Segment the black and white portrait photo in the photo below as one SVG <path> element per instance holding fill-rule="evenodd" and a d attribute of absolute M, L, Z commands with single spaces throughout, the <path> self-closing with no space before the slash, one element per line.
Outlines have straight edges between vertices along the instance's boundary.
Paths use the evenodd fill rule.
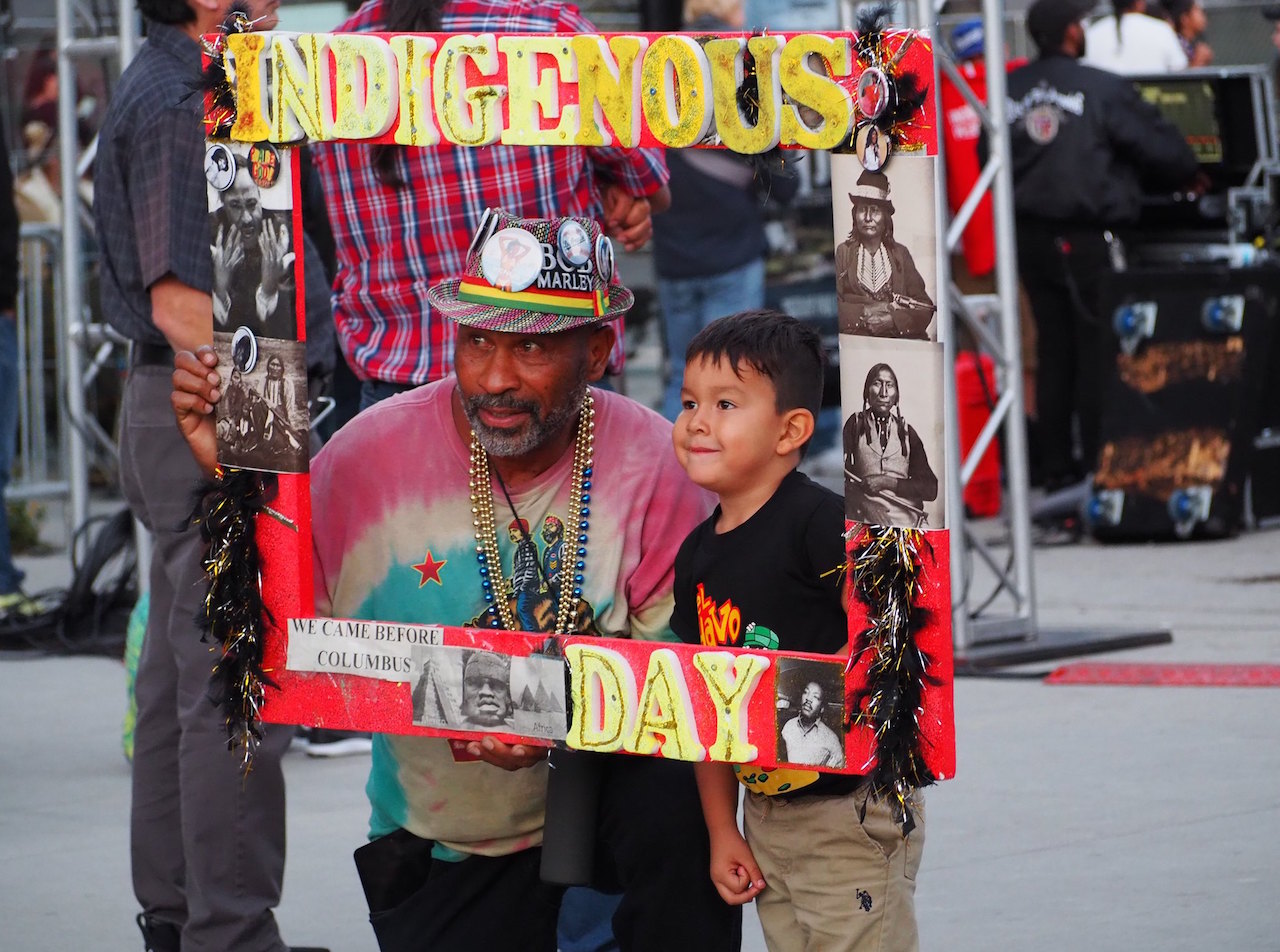
<path fill-rule="evenodd" d="M 563 740 L 567 733 L 563 659 L 534 656 L 519 658 L 483 649 L 414 645 L 410 651 L 415 675 L 412 690 L 412 723 L 418 726 L 520 735 L 550 740 Z"/>
<path fill-rule="evenodd" d="M 414 646 L 411 655 L 417 676 L 412 692 L 412 721 L 420 726 L 510 733 L 515 728 L 511 686 L 511 657 L 485 650 L 432 646 Z"/>
<path fill-rule="evenodd" d="M 257 337 L 238 332 L 215 331 L 214 346 L 219 358 L 223 397 L 216 405 L 216 421 L 219 449 L 219 462 L 226 466 L 280 473 L 302 473 L 308 470 L 309 438 L 305 345 L 300 342 Z"/>
<path fill-rule="evenodd" d="M 843 663 L 790 658 L 779 660 L 776 701 L 779 762 L 839 768 L 845 767 Z"/>
<path fill-rule="evenodd" d="M 260 337 L 296 339 L 295 245 L 292 232 L 292 181 L 289 164 L 276 158 L 270 171 L 262 155 L 252 153 L 249 144 L 233 143 L 212 145 L 206 163 L 210 217 L 210 236 L 214 275 L 213 308 L 216 330 L 230 330 L 240 326 L 248 326 Z M 229 176 L 220 170 L 229 153 L 235 174 Z"/>
<path fill-rule="evenodd" d="M 882 341 L 841 334 L 840 345 L 846 514 L 849 519 L 865 524 L 906 528 L 945 528 L 943 480 L 943 402 L 941 390 L 941 345 L 907 341 Z"/>
<path fill-rule="evenodd" d="M 856 155 L 831 155 L 831 164 L 838 312 L 840 333 L 896 339 L 936 340 L 936 247 L 934 159 L 914 156 L 898 156 L 878 170 L 866 168 Z"/>

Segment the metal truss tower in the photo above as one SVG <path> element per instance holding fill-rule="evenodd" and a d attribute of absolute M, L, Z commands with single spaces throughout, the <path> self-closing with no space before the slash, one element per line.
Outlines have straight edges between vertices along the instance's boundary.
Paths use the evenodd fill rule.
<path fill-rule="evenodd" d="M 943 0 L 917 0 L 918 23 L 934 37 L 936 81 L 943 74 L 961 91 L 981 120 L 989 155 L 976 183 L 953 218 L 946 207 L 945 154 L 940 133 L 937 187 L 938 201 L 939 326 L 944 352 L 947 433 L 946 504 L 950 524 L 954 646 L 958 665 L 980 654 L 982 646 L 1037 638 L 1024 403 L 1013 197 L 1006 112 L 1006 72 L 1003 0 L 983 0 L 986 104 L 974 96 L 946 50 L 939 24 Z M 956 341 L 962 326 L 994 365 L 999 390 L 991 415 L 968 452 L 961 454 L 955 371 Z M 994 294 L 965 295 L 951 276 L 950 261 L 959 248 L 962 235 L 984 196 L 992 195 L 996 254 Z M 964 513 L 963 493 L 984 454 L 995 439 L 1003 449 L 1004 502 L 998 531 L 988 523 L 981 526 Z M 997 542 L 1007 547 L 1007 552 L 997 552 Z"/>

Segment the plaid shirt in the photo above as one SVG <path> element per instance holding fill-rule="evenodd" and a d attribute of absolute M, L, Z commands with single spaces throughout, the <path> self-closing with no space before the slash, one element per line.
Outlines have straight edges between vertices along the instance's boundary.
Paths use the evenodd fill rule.
<path fill-rule="evenodd" d="M 654 193 L 668 181 L 661 150 L 610 148 L 488 146 L 483 148 L 439 147 L 398 149 L 397 170 L 404 187 L 394 188 L 380 183 L 373 166 L 370 144 L 328 143 L 314 146 L 314 163 L 322 183 L 337 247 L 338 271 L 334 288 L 334 318 L 345 355 L 360 378 L 416 385 L 445 377 L 452 371 L 453 322 L 435 319 L 426 299 L 430 285 L 463 273 L 466 253 L 484 210 L 495 206 L 522 217 L 603 216 L 599 184 L 615 182 L 637 197 Z M 444 7 L 443 32 L 593 33 L 597 30 L 573 6 L 558 0 L 457 0 Z M 338 29 L 345 32 L 377 32 L 387 30 L 384 0 L 370 0 Z"/>
<path fill-rule="evenodd" d="M 100 281 L 103 314 L 107 322 L 131 340 L 154 344 L 167 343 L 152 321 L 149 287 L 168 274 L 202 292 L 211 293 L 213 282 L 205 175 L 201 56 L 199 44 L 177 27 L 149 21 L 149 37 L 122 76 L 112 96 L 100 132 L 95 174 L 94 218 L 101 256 Z"/>

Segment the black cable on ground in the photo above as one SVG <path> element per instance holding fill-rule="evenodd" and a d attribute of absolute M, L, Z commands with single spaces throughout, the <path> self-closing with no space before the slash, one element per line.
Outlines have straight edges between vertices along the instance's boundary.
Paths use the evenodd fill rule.
<path fill-rule="evenodd" d="M 72 583 L 66 589 L 51 589 L 28 597 L 36 610 L 24 612 L 13 611 L 0 619 L 0 649 L 34 650 L 49 654 L 81 654 L 121 656 L 124 647 L 128 617 L 137 597 L 137 559 L 132 519 L 127 508 L 113 515 L 92 517 L 75 530 L 71 541 Z"/>

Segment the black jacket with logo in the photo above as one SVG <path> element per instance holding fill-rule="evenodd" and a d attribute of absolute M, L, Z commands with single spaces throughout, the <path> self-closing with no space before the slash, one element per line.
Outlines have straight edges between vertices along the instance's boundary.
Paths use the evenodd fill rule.
<path fill-rule="evenodd" d="M 1042 58 L 1013 71 L 1008 78 L 1008 115 L 1016 213 L 1020 217 L 1095 225 L 1125 224 L 1137 220 L 1143 192 L 1168 192 L 1191 183 L 1197 169 L 1196 159 L 1179 131 L 1139 96 L 1131 80 L 1083 64 L 1062 54 Z"/>

